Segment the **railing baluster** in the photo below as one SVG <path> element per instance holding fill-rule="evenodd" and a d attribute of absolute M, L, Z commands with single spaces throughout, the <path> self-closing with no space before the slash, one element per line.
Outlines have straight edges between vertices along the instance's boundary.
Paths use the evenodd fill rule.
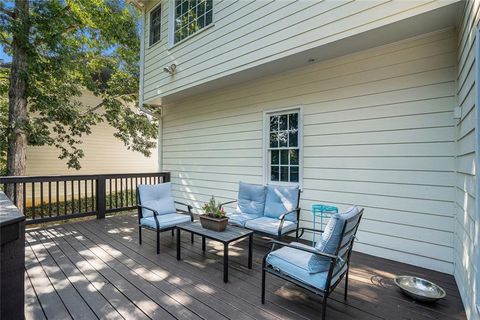
<path fill-rule="evenodd" d="M 17 206 L 18 208 L 17 197 L 17 183 L 15 183 L 13 184 L 14 194 L 14 201 L 13 201 L 16 207 Z M 6 183 L 4 186 L 4 191 L 6 188 Z"/>
<path fill-rule="evenodd" d="M 56 212 L 58 217 L 60 214 L 60 206 L 59 208 L 60 203 L 59 186 L 59 182 L 57 179 L 56 184 Z"/>
<path fill-rule="evenodd" d="M 64 186 L 63 185 L 64 189 L 63 187 L 64 193 L 64 215 L 67 215 L 67 181 L 65 180 L 63 184 Z"/>
<path fill-rule="evenodd" d="M 84 188 L 85 196 L 84 194 L 85 200 L 85 212 L 89 212 L 88 207 L 88 184 L 87 186 L 88 180 L 84 180 Z"/>
<path fill-rule="evenodd" d="M 44 217 L 44 213 L 43 202 L 44 202 L 43 195 L 43 182 L 40 182 L 40 210 L 41 214 L 40 212 L 42 218 Z"/>
<path fill-rule="evenodd" d="M 117 178 L 115 178 L 115 208 L 118 208 L 118 191 L 117 193 L 118 188 L 116 187 L 118 187 L 117 184 Z"/>
<path fill-rule="evenodd" d="M 26 217 L 26 182 L 23 182 L 22 187 L 22 191 L 23 195 L 22 193 L 23 203 L 23 212 L 22 212 Z"/>
<path fill-rule="evenodd" d="M 113 202 L 112 201 L 112 179 L 109 179 L 109 208 L 112 209 Z"/>
<path fill-rule="evenodd" d="M 81 210 L 81 202 L 82 204 L 81 197 L 81 180 L 78 180 L 77 187 L 78 185 L 78 213 L 79 213 L 83 212 Z"/>
<path fill-rule="evenodd" d="M 120 207 L 124 208 L 123 207 L 123 178 L 120 178 Z"/>
<path fill-rule="evenodd" d="M 72 212 L 70 213 L 74 214 L 75 212 L 75 205 L 74 188 L 74 180 L 72 180 L 70 181 L 71 191 L 71 206 Z"/>
<path fill-rule="evenodd" d="M 53 216 L 52 215 L 52 200 L 51 185 L 51 181 L 49 181 L 48 184 L 48 198 L 49 206 L 48 204 L 49 210 L 49 217 Z"/>
<path fill-rule="evenodd" d="M 32 219 L 35 219 L 35 184 L 33 181 L 31 184 L 32 191 L 31 189 L 32 193 L 31 191 L 32 197 L 32 207 L 31 205 L 32 211 Z"/>
<path fill-rule="evenodd" d="M 95 198 L 96 196 L 94 194 L 94 180 L 90 180 L 91 197 L 91 199 L 92 211 L 96 211 L 95 204 Z"/>

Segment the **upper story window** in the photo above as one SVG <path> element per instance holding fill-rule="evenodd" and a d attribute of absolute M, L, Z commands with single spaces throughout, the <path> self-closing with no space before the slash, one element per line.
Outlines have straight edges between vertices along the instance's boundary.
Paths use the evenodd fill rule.
<path fill-rule="evenodd" d="M 161 40 L 161 7 L 160 5 L 153 9 L 150 13 L 150 17 L 149 15 L 150 23 L 149 45 L 151 46 Z"/>
<path fill-rule="evenodd" d="M 184 39 L 207 26 L 211 24 L 213 20 L 213 0 L 175 0 L 174 15 L 174 39 L 173 43 L 176 43 Z"/>
<path fill-rule="evenodd" d="M 300 109 L 271 113 L 267 113 L 265 128 L 268 133 L 266 136 L 266 158 L 267 162 L 266 165 L 267 183 L 285 183 L 300 184 L 301 178 L 301 159 L 302 155 L 301 144 L 301 124 Z"/>

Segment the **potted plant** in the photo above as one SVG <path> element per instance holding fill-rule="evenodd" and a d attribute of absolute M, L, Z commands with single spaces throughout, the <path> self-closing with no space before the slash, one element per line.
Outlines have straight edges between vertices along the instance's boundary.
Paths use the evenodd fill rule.
<path fill-rule="evenodd" d="M 205 213 L 202 215 L 200 215 L 200 220 L 202 227 L 208 229 L 221 232 L 225 230 L 227 226 L 228 221 L 228 217 L 226 217 L 225 212 L 220 203 L 215 200 L 214 196 L 212 196 L 209 202 L 204 204 L 202 207 Z"/>

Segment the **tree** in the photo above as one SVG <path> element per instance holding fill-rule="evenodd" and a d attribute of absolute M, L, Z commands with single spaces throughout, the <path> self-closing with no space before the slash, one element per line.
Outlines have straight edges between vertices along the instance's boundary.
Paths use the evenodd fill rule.
<path fill-rule="evenodd" d="M 80 160 L 84 155 L 81 148 L 82 136 L 90 134 L 93 126 L 104 121 L 116 128 L 115 137 L 121 139 L 128 148 L 148 156 L 156 145 L 157 127 L 156 121 L 125 107 L 125 103 L 136 103 L 138 92 L 139 48 L 138 13 L 132 5 L 121 0 L 48 0 L 36 1 L 24 0 L 6 1 L 0 0 L 0 41 L 12 58 L 9 79 L 8 121 L 0 121 L 0 125 L 6 125 L 0 131 L 6 133 L 0 146 L 7 148 L 7 175 L 24 175 L 26 167 L 25 149 L 27 145 L 48 145 L 58 147 L 60 159 L 65 159 L 68 167 L 80 169 Z M 93 108 L 85 108 L 78 99 L 85 88 L 93 93 L 103 101 Z M 12 190 L 6 190 L 8 195 L 12 196 Z"/>

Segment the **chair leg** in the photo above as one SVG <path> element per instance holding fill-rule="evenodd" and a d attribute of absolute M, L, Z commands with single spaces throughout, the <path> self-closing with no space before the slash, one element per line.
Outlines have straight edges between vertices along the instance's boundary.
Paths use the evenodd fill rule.
<path fill-rule="evenodd" d="M 193 245 L 194 241 L 194 234 L 192 231 L 191 236 L 191 242 Z"/>
<path fill-rule="evenodd" d="M 160 232 L 158 229 L 156 232 L 157 234 L 156 239 L 157 237 L 156 241 L 157 239 L 157 254 L 161 253 L 160 252 Z"/>
<path fill-rule="evenodd" d="M 345 283 L 344 298 L 345 302 L 347 300 L 348 288 L 348 281 L 349 271 L 347 268 L 347 271 L 345 275 Z"/>
<path fill-rule="evenodd" d="M 142 242 L 142 231 L 140 226 L 139 228 L 139 243 L 141 246 Z"/>
<path fill-rule="evenodd" d="M 264 269 L 262 267 L 262 286 L 261 291 L 262 289 L 261 298 L 261 303 L 264 304 L 265 304 L 265 289 L 266 273 Z"/>
<path fill-rule="evenodd" d="M 296 230 L 296 240 L 298 240 L 299 236 L 298 227 Z"/>
<path fill-rule="evenodd" d="M 174 237 L 175 233 L 175 229 L 172 229 L 171 232 L 172 233 L 172 237 Z"/>
<path fill-rule="evenodd" d="M 322 309 L 322 320 L 325 320 L 326 314 L 327 301 L 327 297 L 326 294 L 323 298 Z"/>

